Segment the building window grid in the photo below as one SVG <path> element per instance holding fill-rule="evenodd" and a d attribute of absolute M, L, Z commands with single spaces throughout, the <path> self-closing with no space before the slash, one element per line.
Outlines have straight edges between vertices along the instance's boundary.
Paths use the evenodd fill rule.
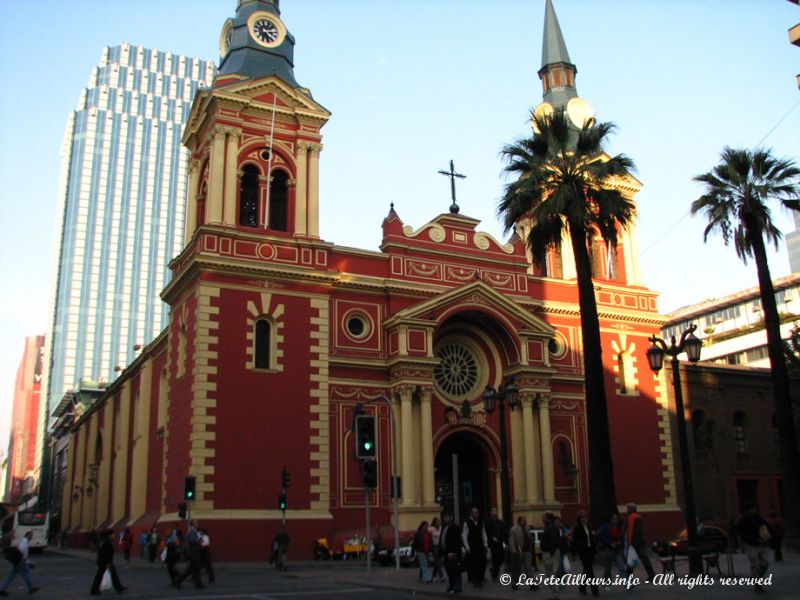
<path fill-rule="evenodd" d="M 741 411 L 737 411 L 734 415 L 733 420 L 733 435 L 734 449 L 737 455 L 747 454 L 747 434 L 746 436 L 747 419 L 746 415 Z"/>

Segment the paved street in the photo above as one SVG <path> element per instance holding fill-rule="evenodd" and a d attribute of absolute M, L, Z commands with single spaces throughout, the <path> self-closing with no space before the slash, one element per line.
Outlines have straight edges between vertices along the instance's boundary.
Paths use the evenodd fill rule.
<path fill-rule="evenodd" d="M 249 599 L 265 600 L 286 598 L 293 599 L 357 600 L 374 598 L 397 599 L 412 596 L 444 596 L 444 586 L 438 583 L 426 584 L 416 583 L 416 569 L 395 569 L 375 566 L 368 577 L 363 563 L 291 563 L 289 573 L 277 573 L 264 563 L 225 563 L 215 565 L 218 582 L 196 591 L 190 581 L 185 582 L 181 590 L 171 589 L 163 565 L 144 562 L 137 557 L 127 566 L 118 555 L 116 561 L 123 583 L 130 588 L 124 595 L 129 598 L 178 600 L 191 598 L 228 600 Z M 43 599 L 64 599 L 88 597 L 89 586 L 94 573 L 94 557 L 86 551 L 68 551 L 61 553 L 51 551 L 35 557 L 34 580 L 43 588 L 35 597 Z M 757 597 L 749 587 L 720 585 L 718 574 L 713 585 L 696 586 L 692 589 L 677 584 L 656 586 L 644 583 L 628 593 L 622 585 L 600 593 L 604 597 L 662 599 L 681 598 L 738 600 Z M 787 553 L 785 562 L 769 565 L 774 580 L 765 597 L 774 600 L 795 600 L 800 588 L 800 554 Z M 489 583 L 480 591 L 466 584 L 462 597 L 496 599 L 533 597 L 543 599 L 550 595 L 542 588 L 534 594 L 524 591 L 513 592 L 508 586 Z M 739 554 L 733 556 L 736 577 L 746 577 L 748 573 L 746 556 Z M 23 582 L 18 578 L 9 589 L 11 596 L 20 597 L 28 595 Z M 578 597 L 578 589 L 568 585 L 561 593 L 562 598 Z M 678 577 L 685 575 L 685 568 L 678 568 Z M 113 592 L 105 592 L 103 596 L 116 597 Z"/>

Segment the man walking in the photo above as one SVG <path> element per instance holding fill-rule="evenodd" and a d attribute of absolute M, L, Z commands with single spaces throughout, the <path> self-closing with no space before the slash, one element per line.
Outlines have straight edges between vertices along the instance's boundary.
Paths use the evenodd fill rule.
<path fill-rule="evenodd" d="M 123 592 L 128 588 L 121 583 L 116 569 L 113 563 L 114 549 L 111 539 L 113 531 L 109 529 L 100 532 L 100 541 L 97 550 L 97 564 L 98 568 L 90 590 L 90 595 L 100 595 L 100 585 L 103 577 L 106 570 L 109 570 L 114 589 L 119 593 Z"/>
<path fill-rule="evenodd" d="M 555 577 L 561 559 L 560 552 L 560 545 L 561 531 L 552 512 L 545 512 L 542 518 L 544 529 L 540 543 L 542 555 L 542 562 L 546 577 Z M 550 589 L 551 598 L 559 598 L 559 586 L 556 584 L 549 585 Z"/>
<path fill-rule="evenodd" d="M 483 584 L 485 572 L 487 564 L 486 557 L 488 543 L 487 534 L 483 523 L 480 519 L 480 513 L 478 507 L 472 507 L 470 516 L 465 522 L 462 531 L 462 541 L 466 555 L 468 579 L 475 588 L 481 588 Z"/>
<path fill-rule="evenodd" d="M 491 567 L 490 571 L 492 580 L 496 582 L 499 577 L 500 571 L 505 559 L 505 544 L 507 541 L 507 534 L 505 524 L 498 519 L 498 510 L 494 506 L 490 511 L 490 516 L 485 525 L 488 542 L 488 546 L 491 553 Z"/>
<path fill-rule="evenodd" d="M 0 587 L 0 596 L 9 596 L 7 589 L 18 574 L 22 576 L 28 588 L 30 595 L 41 589 L 34 584 L 30 572 L 30 567 L 28 561 L 29 547 L 29 543 L 33 536 L 32 532 L 28 531 L 20 541 L 17 546 L 10 545 L 11 537 L 13 537 L 13 533 L 9 534 L 9 545 L 5 548 L 6 557 L 12 565 L 12 570 Z"/>
<path fill-rule="evenodd" d="M 451 515 L 446 513 L 443 517 L 444 521 L 444 527 L 441 534 L 441 541 L 442 555 L 444 556 L 445 568 L 448 578 L 448 587 L 446 591 L 450 595 L 462 592 L 461 562 L 463 558 L 462 555 L 462 540 L 458 525 L 453 520 Z"/>
<path fill-rule="evenodd" d="M 749 559 L 751 576 L 754 579 L 759 579 L 765 576 L 768 566 L 767 550 L 770 539 L 767 523 L 759 514 L 755 505 L 751 504 L 745 507 L 745 511 L 737 524 L 736 530 L 743 549 Z M 754 591 L 764 594 L 765 590 L 759 583 L 754 583 Z"/>
<path fill-rule="evenodd" d="M 516 590 L 521 575 L 532 578 L 535 571 L 533 563 L 533 545 L 525 516 L 519 516 L 517 523 L 509 532 L 509 549 L 511 556 L 511 566 L 512 588 Z M 530 585 L 530 590 L 537 590 L 538 586 L 535 584 Z"/>
<path fill-rule="evenodd" d="M 190 576 L 192 577 L 196 588 L 205 588 L 201 581 L 200 562 L 200 554 L 201 538 L 198 529 L 198 524 L 196 520 L 191 520 L 189 528 L 186 536 L 187 548 L 188 565 L 184 572 L 174 580 L 174 586 L 180 588 L 181 584 Z"/>
<path fill-rule="evenodd" d="M 655 576 L 655 572 L 647 554 L 647 546 L 644 535 L 644 525 L 642 516 L 637 511 L 637 507 L 633 502 L 627 505 L 627 513 L 628 517 L 627 521 L 626 538 L 627 544 L 633 547 L 637 554 L 640 562 L 646 571 L 651 582 Z"/>

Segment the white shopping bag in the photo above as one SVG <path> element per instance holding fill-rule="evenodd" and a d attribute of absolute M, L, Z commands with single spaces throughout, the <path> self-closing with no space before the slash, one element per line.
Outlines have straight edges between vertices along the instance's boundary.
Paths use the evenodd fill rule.
<path fill-rule="evenodd" d="M 100 584 L 100 591 L 112 590 L 113 586 L 110 570 L 106 569 Z"/>
<path fill-rule="evenodd" d="M 634 546 L 628 546 L 626 552 L 626 563 L 629 568 L 634 568 L 640 564 L 640 561 L 638 555 L 633 547 Z"/>

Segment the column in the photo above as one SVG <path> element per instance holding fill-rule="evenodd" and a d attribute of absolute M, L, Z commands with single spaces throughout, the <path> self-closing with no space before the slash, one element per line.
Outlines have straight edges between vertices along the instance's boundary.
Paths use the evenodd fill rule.
<path fill-rule="evenodd" d="M 525 450 L 525 492 L 528 502 L 536 502 L 541 501 L 541 487 L 539 483 L 538 474 L 536 467 L 536 455 L 533 450 L 536 443 L 533 418 L 533 406 L 536 394 L 532 392 L 523 392 L 521 396 L 524 446 Z"/>
<path fill-rule="evenodd" d="M 297 143 L 296 156 L 296 163 L 297 167 L 295 197 L 294 234 L 297 236 L 303 236 L 307 235 L 307 219 L 308 203 L 307 192 L 308 188 L 307 184 L 308 170 L 308 143 L 301 141 Z"/>
<path fill-rule="evenodd" d="M 114 459 L 112 489 L 112 507 L 111 514 L 112 522 L 117 522 L 125 516 L 126 494 L 128 483 L 128 462 L 130 411 L 131 393 L 130 382 L 126 381 L 121 385 L 119 406 L 120 410 L 115 414 L 113 422 L 113 439 Z"/>
<path fill-rule="evenodd" d="M 233 128 L 224 128 L 227 133 L 225 164 L 224 195 L 224 224 L 231 226 L 236 226 L 237 222 L 238 153 L 239 149 L 239 142 L 241 131 Z"/>
<path fill-rule="evenodd" d="M 140 372 L 140 383 L 138 393 L 138 398 L 135 404 L 133 449 L 132 458 L 130 494 L 130 516 L 131 520 L 137 519 L 145 513 L 148 478 L 148 465 L 150 430 L 150 408 L 152 404 L 151 398 L 152 366 L 151 360 L 145 360 Z"/>
<path fill-rule="evenodd" d="M 217 127 L 212 131 L 211 136 L 212 141 L 210 150 L 208 191 L 206 201 L 206 223 L 211 224 L 220 224 L 222 221 L 222 212 L 225 152 L 225 141 L 226 135 L 224 129 Z"/>
<path fill-rule="evenodd" d="M 401 386 L 398 391 L 400 395 L 401 411 L 401 443 L 402 467 L 402 504 L 407 506 L 415 503 L 417 498 L 414 479 L 415 475 L 413 467 L 414 456 L 413 447 L 413 413 L 412 400 L 414 388 L 410 386 Z"/>
<path fill-rule="evenodd" d="M 420 409 L 421 451 L 422 463 L 422 502 L 424 506 L 435 504 L 435 481 L 432 446 L 431 394 L 433 393 L 430 387 L 426 387 L 421 390 Z"/>
<path fill-rule="evenodd" d="M 185 226 L 184 247 L 188 244 L 197 226 L 197 195 L 199 183 L 200 171 L 200 161 L 196 159 L 190 159 L 188 165 L 189 179 L 185 220 Z"/>
<path fill-rule="evenodd" d="M 552 450 L 552 445 L 549 410 L 550 398 L 549 394 L 540 394 L 538 401 L 539 413 L 540 435 L 542 458 L 542 464 L 544 495 L 544 502 L 555 502 L 554 483 L 554 468 Z"/>
<path fill-rule="evenodd" d="M 315 238 L 319 238 L 319 156 L 322 148 L 322 144 L 312 144 L 309 146 L 310 152 L 310 157 L 308 169 L 309 174 L 308 181 L 308 235 Z"/>

